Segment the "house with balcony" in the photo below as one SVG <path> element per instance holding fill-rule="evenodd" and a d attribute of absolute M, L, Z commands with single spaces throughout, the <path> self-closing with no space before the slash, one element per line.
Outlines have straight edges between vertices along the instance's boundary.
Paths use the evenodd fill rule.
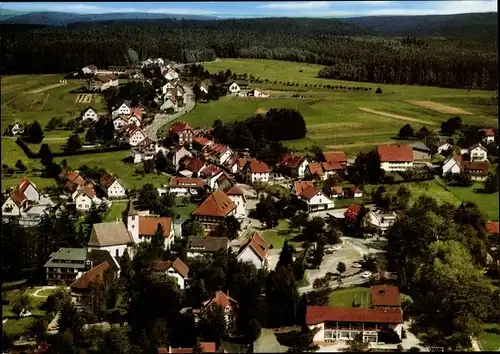
<path fill-rule="evenodd" d="M 194 135 L 192 128 L 190 127 L 188 123 L 181 121 L 176 121 L 169 129 L 169 135 L 175 139 L 175 140 L 179 145 L 190 144 L 192 143 Z"/>
<path fill-rule="evenodd" d="M 270 169 L 268 165 L 264 162 L 253 159 L 249 159 L 241 170 L 241 174 L 244 179 L 247 183 L 264 182 L 269 182 L 269 175 Z"/>
<path fill-rule="evenodd" d="M 223 221 L 229 216 L 236 216 L 237 205 L 221 190 L 217 190 L 212 193 L 194 210 L 192 214 L 194 218 L 202 223 L 206 231 L 210 231 L 216 228 L 219 223 Z"/>
<path fill-rule="evenodd" d="M 88 267 L 87 262 L 87 250 L 84 248 L 60 248 L 58 251 L 51 254 L 50 258 L 44 266 L 46 270 L 46 280 L 48 285 L 55 286 L 67 286 L 74 282 Z"/>
<path fill-rule="evenodd" d="M 486 148 L 479 143 L 468 148 L 468 152 L 470 156 L 470 161 L 473 162 L 488 162 L 488 152 Z"/>
<path fill-rule="evenodd" d="M 385 145 L 378 145 L 377 150 L 378 155 L 379 153 L 381 164 L 381 169 L 387 172 L 406 171 L 409 169 L 413 168 L 414 157 L 412 147 L 409 145 L 391 145 L 387 144 Z"/>

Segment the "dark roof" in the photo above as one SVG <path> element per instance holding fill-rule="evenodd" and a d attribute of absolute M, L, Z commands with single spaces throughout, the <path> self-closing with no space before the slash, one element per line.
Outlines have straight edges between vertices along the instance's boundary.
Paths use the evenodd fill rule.
<path fill-rule="evenodd" d="M 397 307 L 401 306 L 401 301 L 399 292 L 397 287 L 394 286 L 380 285 L 370 287 L 371 293 L 372 304 L 375 306 L 393 306 Z"/>
<path fill-rule="evenodd" d="M 411 145 L 413 150 L 419 150 L 424 151 L 430 153 L 430 150 L 423 142 L 419 141 L 420 142 L 416 142 Z"/>
<path fill-rule="evenodd" d="M 76 268 L 85 268 L 85 262 L 87 258 L 87 250 L 84 248 L 61 248 L 56 252 L 54 252 L 51 256 L 49 260 L 44 267 L 57 267 L 55 268 L 64 267 L 68 267 L 70 266 Z M 67 261 L 70 263 L 58 263 L 58 261 Z"/>
<path fill-rule="evenodd" d="M 190 250 L 200 252 L 216 252 L 222 250 L 227 250 L 229 246 L 229 239 L 226 237 L 211 237 L 193 236 L 188 237 L 187 249 Z"/>
<path fill-rule="evenodd" d="M 380 323 L 399 324 L 404 323 L 401 309 L 372 309 L 357 307 L 340 307 L 318 306 L 308 306 L 306 316 L 306 325 L 314 325 L 328 321 L 335 322 Z"/>
<path fill-rule="evenodd" d="M 123 222 L 119 221 L 120 222 L 109 222 L 94 224 L 91 234 L 90 240 L 88 246 L 101 247 L 117 245 L 123 245 L 128 244 L 133 242 Z"/>
<path fill-rule="evenodd" d="M 116 259 L 106 250 L 94 249 L 93 249 L 87 252 L 87 260 L 90 260 L 92 265 L 94 267 L 102 263 L 108 262 L 109 265 L 117 272 L 120 268 L 119 264 L 118 264 Z"/>

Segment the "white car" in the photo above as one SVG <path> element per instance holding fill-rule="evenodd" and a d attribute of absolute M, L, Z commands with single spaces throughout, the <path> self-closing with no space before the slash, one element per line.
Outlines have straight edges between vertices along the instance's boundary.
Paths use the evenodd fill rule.
<path fill-rule="evenodd" d="M 356 262 L 355 261 L 352 265 L 352 267 L 357 268 L 362 268 L 362 265 L 360 263 Z"/>
<path fill-rule="evenodd" d="M 370 278 L 372 274 L 371 272 L 367 271 L 366 271 L 361 274 L 362 278 Z"/>

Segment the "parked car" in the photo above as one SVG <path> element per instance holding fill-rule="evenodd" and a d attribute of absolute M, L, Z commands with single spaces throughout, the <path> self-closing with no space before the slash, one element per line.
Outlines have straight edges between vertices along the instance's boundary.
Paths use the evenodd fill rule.
<path fill-rule="evenodd" d="M 362 278 L 370 278 L 372 275 L 372 273 L 368 271 L 366 271 L 361 274 Z"/>
<path fill-rule="evenodd" d="M 334 250 L 330 248 L 325 248 L 325 254 L 333 254 Z"/>
<path fill-rule="evenodd" d="M 352 267 L 357 268 L 362 268 L 362 264 L 361 264 L 358 262 L 354 262 L 352 265 Z"/>

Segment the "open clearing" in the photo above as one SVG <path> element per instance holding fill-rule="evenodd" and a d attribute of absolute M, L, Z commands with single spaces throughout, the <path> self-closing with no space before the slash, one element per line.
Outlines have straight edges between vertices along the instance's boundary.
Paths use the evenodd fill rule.
<path fill-rule="evenodd" d="M 329 301 L 329 306 L 352 307 L 354 302 L 359 304 L 362 307 L 369 308 L 371 304 L 371 299 L 370 288 L 360 287 L 352 287 L 354 288 L 349 288 L 333 291 L 330 296 Z"/>
<path fill-rule="evenodd" d="M 435 122 L 434 122 L 407 117 L 395 114 L 394 114 L 378 111 L 373 110 L 368 108 L 361 107 L 357 109 L 359 109 L 365 112 L 372 113 L 378 115 L 392 118 L 401 120 L 406 121 L 424 124 L 429 125 L 439 125 Z"/>
<path fill-rule="evenodd" d="M 49 85 L 38 89 L 36 89 L 29 92 L 33 94 L 39 93 L 56 88 L 60 86 L 66 85 L 66 83 L 58 83 L 56 84 Z"/>
<path fill-rule="evenodd" d="M 434 102 L 426 100 L 427 101 L 409 100 L 408 103 L 421 107 L 445 114 L 467 115 L 471 115 L 473 114 L 462 109 L 457 108 Z"/>

